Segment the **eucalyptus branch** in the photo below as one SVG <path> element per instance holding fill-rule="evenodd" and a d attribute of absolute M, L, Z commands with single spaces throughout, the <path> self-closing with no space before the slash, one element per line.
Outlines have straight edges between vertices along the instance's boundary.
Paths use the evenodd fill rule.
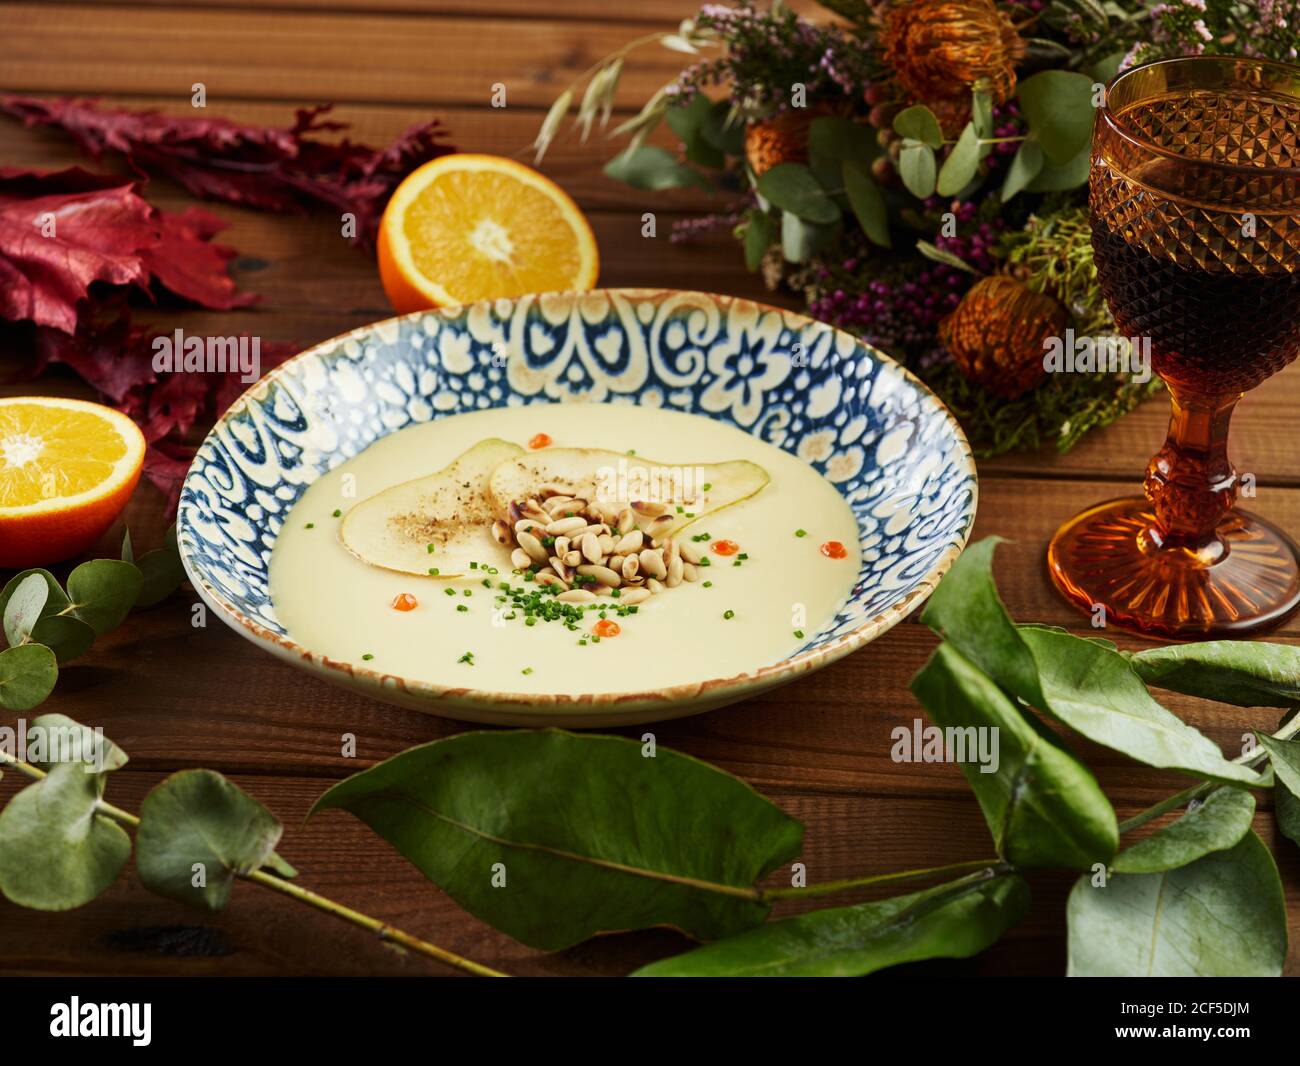
<path fill-rule="evenodd" d="M 258 869 L 238 876 L 269 889 L 274 890 L 373 933 L 382 939 L 475 976 L 490 977 L 504 977 L 509 976 L 420 939 L 397 928 L 277 876 L 264 869 Z M 121 824 L 138 829 L 141 821 L 137 816 L 101 799 L 95 804 L 97 812 Z M 0 751 L 0 764 L 13 769 L 37 782 L 49 776 L 46 771 Z"/>
<path fill-rule="evenodd" d="M 1221 786 L 1215 782 L 1201 782 L 1177 793 L 1142 811 L 1121 823 L 1119 827 L 1121 834 L 1129 832 L 1171 811 L 1186 805 Z M 1236 764 L 1254 767 L 1268 758 L 1268 751 L 1262 747 L 1254 751 L 1241 755 L 1231 761 Z M 1300 731 L 1300 715 L 1296 716 L 1271 736 L 1273 740 L 1288 740 Z"/>

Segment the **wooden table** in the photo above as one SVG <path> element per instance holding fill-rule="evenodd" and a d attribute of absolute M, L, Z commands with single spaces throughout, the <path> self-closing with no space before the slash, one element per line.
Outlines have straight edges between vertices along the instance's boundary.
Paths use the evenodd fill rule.
<path fill-rule="evenodd" d="M 195 9 L 146 0 L 132 4 L 0 3 L 0 92 L 97 94 L 115 103 L 185 112 L 194 81 L 204 81 L 212 114 L 285 125 L 295 106 L 333 99 L 359 139 L 378 144 L 430 113 L 443 116 L 460 148 L 524 157 L 542 114 L 562 86 L 614 46 L 691 13 L 691 0 L 646 0 L 626 6 L 595 0 L 388 0 L 373 14 L 358 0 L 282 0 L 269 8 L 242 0 L 213 0 Z M 281 853 L 300 870 L 300 883 L 479 961 L 518 974 L 617 974 L 688 945 L 667 930 L 609 936 L 550 957 L 525 948 L 466 914 L 364 826 L 339 811 L 302 823 L 310 803 L 329 785 L 367 764 L 463 728 L 455 723 L 366 701 L 275 661 L 216 622 L 192 629 L 188 589 L 162 608 L 141 612 L 67 670 L 46 707 L 100 726 L 132 756 L 109 784 L 113 802 L 134 809 L 151 786 L 176 769 L 201 766 L 222 771 L 268 806 L 287 826 Z M 897 765 L 889 759 L 890 730 L 920 715 L 906 685 L 936 642 L 915 617 L 853 656 L 791 687 L 701 717 L 655 726 L 659 741 L 735 772 L 808 825 L 804 857 L 810 882 L 983 858 L 991 849 L 978 807 L 954 765 Z M 129 868 L 100 899 L 72 913 L 44 914 L 0 903 L 0 964 L 8 974 L 428 974 L 439 967 L 401 956 L 350 926 L 242 882 L 222 915 L 207 916 L 150 895 Z M 1166 416 L 1164 400 L 1153 403 L 1068 454 L 1019 455 L 983 463 L 977 536 L 1003 535 L 996 575 L 1015 618 L 1086 628 L 1048 586 L 1041 559 L 1049 533 L 1084 503 L 1134 491 L 1142 464 L 1161 442 Z M 155 315 L 160 326 L 311 344 L 388 314 L 371 259 L 343 244 L 335 218 L 272 216 L 215 205 L 232 226 L 220 238 L 241 251 L 232 272 L 264 301 L 250 312 Z M 603 250 L 602 284 L 691 287 L 769 299 L 724 232 L 694 247 L 668 244 L 669 221 L 708 203 L 691 194 L 645 195 L 603 178 L 598 167 L 609 148 L 565 136 L 542 168 L 565 186 L 588 212 Z M 1239 409 L 1234 444 L 1238 466 L 1258 478 L 1256 509 L 1291 529 L 1300 528 L 1300 458 L 1294 443 L 1300 372 L 1292 369 L 1248 396 Z M 1065 963 L 1064 902 L 1071 876 L 1034 877 L 1034 909 L 1021 925 L 976 961 L 930 964 L 929 973 L 1062 974 Z M 1182 787 L 1186 779 L 1137 766 L 1118 754 L 1081 741 L 1076 748 L 1097 773 L 1122 818 Z M 65 139 L 0 118 L 0 164 L 57 168 L 80 160 Z M 1170 706 L 1235 752 L 1247 730 L 1272 724 L 1275 713 L 1212 707 L 1177 698 Z M 619 107 L 628 113 L 677 68 L 679 56 L 655 49 L 630 60 Z M 1300 851 L 1277 836 L 1265 796 L 1255 827 L 1279 854 L 1291 906 L 1293 943 L 1300 931 Z M 161 536 L 160 498 L 146 485 L 126 514 L 139 548 Z M 86 393 L 73 378 L 53 375 L 7 392 Z M 165 209 L 190 203 L 181 190 L 158 180 L 147 196 Z M 640 215 L 649 209 L 659 215 L 658 240 L 640 238 Z M 508 108 L 488 106 L 495 82 L 507 84 Z M 340 757 L 343 733 L 357 735 L 357 759 Z M 1 801 L 19 784 L 12 773 L 0 785 Z M 100 554 L 114 552 L 120 529 L 107 538 Z M 1300 952 L 1293 945 L 1289 969 L 1300 972 Z"/>

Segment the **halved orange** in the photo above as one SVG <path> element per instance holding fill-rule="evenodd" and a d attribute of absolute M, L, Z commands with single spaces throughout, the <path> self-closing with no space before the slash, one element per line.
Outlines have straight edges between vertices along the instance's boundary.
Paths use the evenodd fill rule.
<path fill-rule="evenodd" d="M 83 401 L 50 397 L 0 397 L 0 568 L 20 568 L 56 562 L 87 551 L 110 526 L 126 504 L 140 477 L 146 448 L 142 433 L 128 417 L 110 408 Z"/>
<path fill-rule="evenodd" d="M 510 159 L 490 155 L 454 153 L 428 162 L 407 176 L 392 195 L 381 221 L 377 250 L 381 280 L 391 305 L 400 313 L 453 304 L 546 291 L 589 290 L 596 284 L 600 260 L 594 234 L 581 210 L 559 186 L 536 171 Z"/>

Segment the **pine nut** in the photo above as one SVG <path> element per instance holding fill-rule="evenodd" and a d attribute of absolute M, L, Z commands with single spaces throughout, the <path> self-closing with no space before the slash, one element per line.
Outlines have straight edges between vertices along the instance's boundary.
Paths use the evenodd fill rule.
<path fill-rule="evenodd" d="M 531 566 L 533 561 L 530 555 L 526 551 L 521 548 L 515 548 L 511 554 L 511 561 L 514 568 L 521 570 L 527 569 Z"/>
<path fill-rule="evenodd" d="M 673 561 L 680 558 L 680 545 L 676 538 L 669 538 L 665 543 L 664 547 L 665 551 L 665 561 L 670 567 Z"/>
<path fill-rule="evenodd" d="M 603 555 L 598 538 L 595 534 L 588 532 L 582 538 L 580 548 L 582 554 L 590 563 L 597 564 L 602 563 Z"/>
<path fill-rule="evenodd" d="M 619 512 L 617 523 L 617 528 L 620 534 L 625 534 L 631 531 L 636 525 L 635 514 L 629 509 L 625 508 Z"/>
<path fill-rule="evenodd" d="M 665 587 L 661 582 L 653 578 L 647 580 L 646 585 L 649 591 L 653 594 L 661 593 Z"/>
<path fill-rule="evenodd" d="M 525 518 L 515 523 L 514 529 L 516 534 L 520 533 L 533 531 L 541 533 L 545 532 L 545 525 L 530 518 Z"/>
<path fill-rule="evenodd" d="M 625 557 L 618 568 L 624 580 L 629 580 L 637 576 L 640 568 L 639 557 L 636 555 L 630 555 Z"/>
<path fill-rule="evenodd" d="M 580 551 L 576 549 L 570 549 L 564 557 L 565 564 L 570 567 L 576 567 L 583 562 L 583 557 Z"/>
<path fill-rule="evenodd" d="M 624 534 L 615 544 L 614 551 L 620 554 L 626 555 L 641 551 L 645 537 L 639 529 L 634 529 Z"/>
<path fill-rule="evenodd" d="M 546 532 L 553 536 L 565 534 L 571 534 L 580 529 L 584 529 L 587 525 L 585 519 L 577 516 L 573 516 L 556 520 L 549 523 L 546 528 Z"/>
<path fill-rule="evenodd" d="M 583 604 L 595 602 L 597 598 L 595 594 L 585 589 L 571 589 L 561 593 L 555 598 L 559 602 L 570 604 Z"/>
<path fill-rule="evenodd" d="M 532 532 L 524 531 L 517 534 L 519 545 L 536 563 L 546 563 L 549 555 L 538 538 Z"/>
<path fill-rule="evenodd" d="M 648 589 L 632 589 L 622 592 L 619 602 L 625 605 L 634 605 L 649 599 L 652 594 Z"/>
<path fill-rule="evenodd" d="M 559 557 L 552 556 L 549 560 L 551 566 L 557 575 L 567 582 L 571 579 L 571 574 L 563 561 Z"/>
<path fill-rule="evenodd" d="M 639 553 L 640 568 L 650 576 L 656 578 L 664 578 L 667 573 L 667 568 L 660 553 L 649 549 L 645 549 Z"/>
<path fill-rule="evenodd" d="M 541 586 L 556 586 L 566 590 L 569 588 L 568 583 L 553 573 L 539 572 L 535 579 L 535 583 Z"/>
<path fill-rule="evenodd" d="M 684 565 L 680 557 L 675 557 L 669 562 L 667 570 L 667 575 L 665 583 L 668 588 L 673 588 L 682 583 L 684 571 Z"/>
<path fill-rule="evenodd" d="M 703 554 L 697 543 L 687 540 L 682 540 L 679 545 L 680 553 L 685 562 L 692 564 L 698 564 L 702 558 Z"/>
<path fill-rule="evenodd" d="M 646 535 L 654 542 L 658 542 L 661 538 L 665 537 L 674 524 L 673 516 L 665 514 L 653 519 L 646 528 Z"/>
<path fill-rule="evenodd" d="M 699 580 L 700 576 L 699 568 L 693 564 L 683 562 L 683 577 L 686 582 L 695 582 Z"/>
<path fill-rule="evenodd" d="M 615 542 L 613 536 L 607 532 L 598 535 L 597 539 L 599 548 L 603 557 L 612 554 L 615 549 Z"/>
<path fill-rule="evenodd" d="M 654 502 L 644 501 L 632 501 L 631 508 L 638 513 L 644 516 L 653 518 L 665 514 L 666 508 L 662 505 Z"/>
<path fill-rule="evenodd" d="M 503 521 L 497 520 L 492 523 L 492 535 L 494 539 L 499 545 L 506 546 L 512 543 L 512 539 L 510 527 Z"/>
<path fill-rule="evenodd" d="M 616 588 L 622 583 L 621 575 L 602 565 L 594 564 L 580 565 L 577 569 L 579 574 L 595 578 L 601 584 L 611 588 Z"/>

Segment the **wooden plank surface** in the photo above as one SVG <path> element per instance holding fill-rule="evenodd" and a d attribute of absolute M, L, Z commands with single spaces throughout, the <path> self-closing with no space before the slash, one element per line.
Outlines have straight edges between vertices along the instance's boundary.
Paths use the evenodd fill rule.
<path fill-rule="evenodd" d="M 565 82 L 612 47 L 691 13 L 694 3 L 659 0 L 617 10 L 595 0 L 572 0 L 561 12 L 524 0 L 275 1 L 211 0 L 192 9 L 160 2 L 0 4 L 0 92 L 105 94 L 106 102 L 186 113 L 190 84 L 205 81 L 212 113 L 252 122 L 284 123 L 295 106 L 335 99 L 357 139 L 381 144 L 430 113 L 443 116 L 461 148 L 526 157 L 541 112 Z M 473 958 L 519 974 L 616 974 L 686 946 L 666 930 L 607 937 L 553 956 L 529 951 L 467 915 L 361 824 L 337 811 L 303 823 L 312 800 L 342 776 L 412 745 L 457 732 L 463 725 L 367 701 L 271 659 L 216 622 L 195 628 L 189 592 L 133 618 L 65 672 L 47 707 L 101 726 L 132 755 L 130 767 L 113 775 L 111 799 L 132 810 L 162 775 L 193 765 L 220 769 L 269 806 L 287 827 L 282 853 L 301 870 L 302 883 Z M 795 685 L 708 715 L 651 727 L 660 741 L 741 775 L 809 827 L 803 857 L 812 881 L 981 858 L 989 848 L 980 811 L 954 766 L 892 763 L 889 731 L 921 715 L 906 685 L 936 644 L 930 632 L 912 618 L 864 650 Z M 240 884 L 226 913 L 203 916 L 148 894 L 130 869 L 104 897 L 73 913 L 47 915 L 0 904 L 0 969 L 14 974 L 425 974 L 437 968 L 396 954 L 366 935 L 252 885 Z M 1014 617 L 1092 631 L 1050 588 L 1041 561 L 1047 538 L 1061 521 L 1090 501 L 1135 492 L 1142 467 L 1163 436 L 1167 406 L 1158 399 L 1064 457 L 1048 450 L 981 463 L 981 502 L 976 534 L 1008 537 L 998 556 L 999 587 Z M 307 345 L 388 314 L 371 260 L 345 244 L 329 216 L 277 217 L 216 205 L 231 225 L 221 239 L 240 250 L 232 268 L 240 283 L 264 296 L 257 308 L 229 314 L 161 310 L 141 317 L 194 330 L 242 331 Z M 591 215 L 603 253 L 602 284 L 699 287 L 798 306 L 794 296 L 766 294 L 724 231 L 690 247 L 669 244 L 668 224 L 687 210 L 714 206 L 694 193 L 649 196 L 611 182 L 598 172 L 609 146 L 565 137 L 543 165 Z M 1238 466 L 1259 479 L 1253 508 L 1289 528 L 1300 527 L 1300 460 L 1292 443 L 1300 375 L 1294 368 L 1269 382 L 1242 403 L 1233 440 Z M 1060 974 L 1064 964 L 1063 904 L 1070 876 L 1034 877 L 1035 906 L 1028 920 L 979 960 L 932 966 L 928 972 Z M 1119 754 L 1072 737 L 1124 817 L 1182 787 L 1186 779 L 1138 766 Z M 0 119 L 0 165 L 53 168 L 83 161 L 62 137 Z M 1170 698 L 1169 705 L 1229 751 L 1249 729 L 1271 726 L 1271 713 Z M 680 60 L 655 49 L 631 64 L 620 104 L 625 113 L 676 70 Z M 160 497 L 143 485 L 126 514 L 139 547 L 155 542 L 161 531 Z M 76 379 L 56 371 L 34 384 L 4 384 L 0 393 L 86 394 Z M 1300 941 L 1300 857 L 1284 847 L 1279 851 L 1292 909 L 1292 942 Z M 153 182 L 147 196 L 166 209 L 191 201 L 168 182 Z M 510 107 L 488 107 L 491 82 L 507 82 Z M 1255 824 L 1268 841 L 1275 835 L 1266 796 Z M 656 240 L 638 236 L 646 209 L 660 220 Z M 357 736 L 356 758 L 341 755 L 341 734 Z M 12 773 L 0 781 L 0 801 L 21 783 Z M 1279 639 L 1300 638 L 1300 622 L 1291 622 Z M 1294 947 L 1288 970 L 1300 972 Z"/>

